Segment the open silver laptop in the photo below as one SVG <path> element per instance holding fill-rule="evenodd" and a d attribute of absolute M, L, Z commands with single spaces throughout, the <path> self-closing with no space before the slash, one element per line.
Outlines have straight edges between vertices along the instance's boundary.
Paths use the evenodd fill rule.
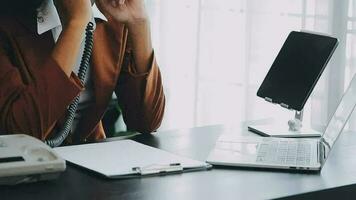
<path fill-rule="evenodd" d="M 214 149 L 210 154 L 207 160 L 208 163 L 215 165 L 250 167 L 284 169 L 303 170 L 312 170 L 316 171 L 321 170 L 331 150 L 342 131 L 356 105 L 356 74 L 351 81 L 348 88 L 344 94 L 334 114 L 328 124 L 321 138 L 315 139 L 291 138 L 257 137 L 240 137 L 233 135 L 222 135 L 218 140 Z"/>

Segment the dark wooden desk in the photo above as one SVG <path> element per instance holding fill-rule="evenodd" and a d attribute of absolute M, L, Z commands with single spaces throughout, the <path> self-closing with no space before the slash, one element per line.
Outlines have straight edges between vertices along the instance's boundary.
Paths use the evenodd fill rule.
<path fill-rule="evenodd" d="M 266 199 L 288 197 L 292 199 L 307 198 L 314 199 L 319 198 L 342 197 L 355 198 L 356 192 L 356 133 L 344 133 L 338 141 L 321 173 L 313 174 L 303 174 L 272 171 L 248 170 L 233 168 L 215 168 L 209 171 L 196 172 L 165 176 L 120 180 L 108 180 L 97 175 L 70 165 L 58 180 L 12 187 L 0 187 L 0 200 L 13 199 L 46 199 L 51 200 L 82 199 L 88 200 L 95 199 L 102 200 L 111 199 L 140 199 L 161 200 L 177 199 L 181 200 L 200 199 L 204 200 L 213 199 Z M 238 134 L 252 134 L 238 129 L 226 126 L 213 126 L 177 131 L 160 132 L 154 136 L 138 136 L 133 139 L 145 144 L 163 149 L 185 156 L 201 160 L 205 160 L 219 135 L 223 133 Z"/>

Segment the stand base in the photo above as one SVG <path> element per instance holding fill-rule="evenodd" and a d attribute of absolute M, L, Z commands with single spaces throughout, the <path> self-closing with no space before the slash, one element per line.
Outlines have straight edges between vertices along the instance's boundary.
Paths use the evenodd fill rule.
<path fill-rule="evenodd" d="M 248 130 L 263 136 L 275 137 L 292 138 L 298 138 L 317 137 L 321 137 L 322 133 L 321 133 L 310 128 L 304 128 L 304 127 L 299 131 L 290 131 L 288 125 L 283 125 L 269 124 L 267 125 L 254 125 L 248 126 Z"/>

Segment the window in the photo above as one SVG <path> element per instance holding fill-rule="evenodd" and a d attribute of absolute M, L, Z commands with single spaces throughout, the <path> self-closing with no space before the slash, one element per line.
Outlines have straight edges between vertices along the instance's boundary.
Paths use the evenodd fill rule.
<path fill-rule="evenodd" d="M 293 112 L 268 103 L 256 96 L 257 90 L 283 43 L 290 31 L 305 29 L 334 35 L 339 38 L 340 44 L 330 63 L 305 107 L 304 121 L 312 124 L 317 128 L 322 129 L 332 115 L 343 92 L 355 71 L 356 0 L 271 0 L 267 1 L 257 0 L 147 0 L 147 4 L 151 18 L 153 39 L 155 48 L 163 75 L 167 100 L 167 107 L 164 122 L 161 129 L 168 129 L 219 124 L 235 124 L 245 120 L 254 120 L 266 118 L 273 118 L 282 119 L 286 121 L 294 116 Z"/>

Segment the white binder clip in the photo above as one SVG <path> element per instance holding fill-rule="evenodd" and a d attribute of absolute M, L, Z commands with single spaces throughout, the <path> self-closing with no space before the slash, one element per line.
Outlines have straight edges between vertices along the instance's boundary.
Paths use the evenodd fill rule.
<path fill-rule="evenodd" d="M 160 164 L 162 165 L 157 164 L 151 165 L 144 167 L 136 167 L 132 168 L 132 172 L 133 171 L 140 174 L 141 175 L 160 174 L 171 173 L 178 172 L 182 172 L 183 170 L 183 168 L 181 164 L 179 163 L 171 163 L 173 164 L 164 165 Z"/>

